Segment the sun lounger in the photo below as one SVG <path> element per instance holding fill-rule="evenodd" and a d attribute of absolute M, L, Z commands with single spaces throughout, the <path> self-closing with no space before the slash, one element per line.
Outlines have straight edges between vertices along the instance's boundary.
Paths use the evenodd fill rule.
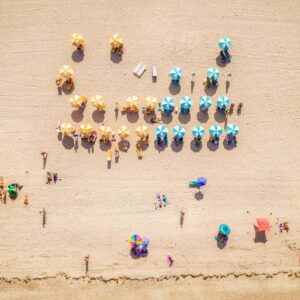
<path fill-rule="evenodd" d="M 199 187 L 200 185 L 198 181 L 190 181 L 189 184 L 190 186 L 195 187 Z"/>
<path fill-rule="evenodd" d="M 112 151 L 110 148 L 107 152 L 107 161 L 111 161 L 112 159 Z"/>
<path fill-rule="evenodd" d="M 155 65 L 153 65 L 152 70 L 152 76 L 153 78 L 157 78 L 157 66 Z"/>
<path fill-rule="evenodd" d="M 133 72 L 136 76 L 138 74 L 138 70 L 139 71 L 143 64 L 141 63 L 140 63 L 134 68 Z"/>
<path fill-rule="evenodd" d="M 139 77 L 141 77 L 143 73 L 144 73 L 146 69 L 146 65 L 142 64 L 141 68 L 138 70 L 137 75 Z"/>

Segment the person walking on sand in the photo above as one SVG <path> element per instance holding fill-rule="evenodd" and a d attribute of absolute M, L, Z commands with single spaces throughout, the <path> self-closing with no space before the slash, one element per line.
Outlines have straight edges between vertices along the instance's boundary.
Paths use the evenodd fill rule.
<path fill-rule="evenodd" d="M 86 274 L 87 276 L 89 269 L 89 255 L 88 255 L 84 257 L 85 266 Z"/>
<path fill-rule="evenodd" d="M 167 256 L 167 261 L 170 267 L 171 266 L 172 266 L 174 262 L 174 261 L 173 257 L 169 254 Z"/>
<path fill-rule="evenodd" d="M 44 207 L 40 212 L 41 214 L 42 212 L 42 221 L 43 229 L 45 227 L 46 223 L 46 211 Z"/>

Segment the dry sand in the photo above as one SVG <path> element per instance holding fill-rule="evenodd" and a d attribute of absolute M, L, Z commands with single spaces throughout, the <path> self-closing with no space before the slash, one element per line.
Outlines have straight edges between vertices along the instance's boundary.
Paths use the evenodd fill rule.
<path fill-rule="evenodd" d="M 17 200 L 0 205 L 0 276 L 4 278 L 0 284 L 3 299 L 73 299 L 68 285 L 72 283 L 80 298 L 131 298 L 143 295 L 147 299 L 246 298 L 276 298 L 293 299 L 300 293 L 299 284 L 300 226 L 299 217 L 300 173 L 299 128 L 300 104 L 299 99 L 300 1 L 148 1 L 2 1 L 1 6 L 0 30 L 2 38 L 1 63 L 0 172 L 6 183 L 18 182 L 25 185 Z M 66 101 L 71 95 L 58 95 L 54 78 L 62 64 L 70 64 L 75 70 L 75 93 L 89 96 L 100 93 L 108 100 L 104 123 L 116 128 L 120 125 L 129 125 L 133 132 L 136 125 L 147 124 L 142 114 L 136 121 L 120 115 L 116 122 L 113 109 L 115 100 L 121 103 L 130 95 L 163 97 L 172 93 L 177 100 L 184 95 L 192 96 L 195 104 L 190 120 L 180 119 L 175 113 L 167 128 L 183 123 L 188 133 L 181 152 L 171 146 L 160 152 L 154 147 L 154 132 L 151 124 L 151 142 L 142 160 L 138 160 L 134 148 L 136 137 L 131 135 L 131 147 L 127 153 L 121 153 L 120 161 L 108 168 L 104 152 L 97 144 L 90 152 L 81 145 L 76 153 L 69 140 L 58 141 L 55 129 L 58 120 L 71 121 L 76 127 L 82 122 L 91 122 L 96 128 L 102 121 L 89 104 L 83 115 L 76 114 Z M 226 73 L 233 73 L 228 95 L 234 103 L 243 102 L 244 106 L 241 116 L 234 112 L 229 121 L 238 123 L 240 130 L 238 147 L 228 151 L 221 141 L 219 149 L 210 149 L 205 138 L 201 149 L 197 152 L 191 145 L 191 127 L 200 122 L 207 130 L 215 121 L 224 127 L 224 119 L 211 108 L 208 119 L 198 114 L 198 98 L 204 94 L 202 80 L 208 67 L 215 66 L 218 52 L 217 40 L 227 34 L 234 42 L 231 52 L 234 60 L 224 68 L 220 67 L 221 75 L 220 86 L 212 97 L 214 101 L 225 92 Z M 86 279 L 47 278 L 63 272 L 74 278 L 84 275 L 83 256 L 90 254 L 90 277 L 116 278 L 124 276 L 135 279 L 175 276 L 163 283 L 154 279 L 120 284 L 97 281 L 83 287 Z M 136 260 L 130 257 L 128 239 L 133 232 L 150 238 L 149 257 Z M 266 243 L 254 242 L 253 222 L 257 216 L 267 217 L 273 227 Z M 114 32 L 121 33 L 125 42 L 125 52 L 121 62 L 111 61 L 108 40 Z M 82 62 L 73 52 L 69 37 L 72 32 L 81 32 L 87 43 Z M 217 247 L 214 238 L 220 223 L 228 223 L 233 231 L 224 250 Z M 180 91 L 170 88 L 168 72 L 175 64 L 185 69 Z M 160 210 L 154 210 L 154 197 L 157 191 L 169 195 L 171 205 Z M 200 191 L 188 188 L 188 182 L 202 175 L 208 177 L 208 185 Z M 55 185 L 44 184 L 46 171 L 57 172 L 63 180 Z M 140 60 L 146 63 L 147 70 L 140 80 L 132 75 L 133 68 Z M 289 221 L 291 231 L 287 234 L 278 232 L 277 219 Z M 158 65 L 158 82 L 152 83 L 150 68 L 153 63 Z M 179 223 L 180 209 L 186 209 L 186 218 L 182 229 Z M 47 209 L 47 223 L 44 229 L 39 209 Z M 166 253 L 174 255 L 175 263 L 170 269 L 166 262 Z M 40 153 L 43 149 L 49 153 L 45 170 Z M 194 70 L 197 74 L 194 89 L 191 94 L 191 74 Z M 27 192 L 31 204 L 24 208 L 23 199 Z M 25 276 L 44 279 L 23 283 Z M 11 278 L 17 278 L 8 285 L 5 280 Z M 202 276 L 217 276 L 205 281 Z M 271 273 L 276 278 L 264 279 Z"/>

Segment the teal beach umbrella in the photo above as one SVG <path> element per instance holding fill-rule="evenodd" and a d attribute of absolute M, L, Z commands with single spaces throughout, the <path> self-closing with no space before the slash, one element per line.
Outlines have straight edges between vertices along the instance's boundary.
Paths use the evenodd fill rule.
<path fill-rule="evenodd" d="M 217 101 L 217 106 L 221 109 L 225 110 L 229 104 L 230 103 L 230 99 L 226 96 L 222 96 L 218 98 Z"/>
<path fill-rule="evenodd" d="M 222 134 L 223 130 L 221 128 L 218 124 L 214 124 L 209 130 L 209 134 L 213 136 L 214 137 L 218 137 Z"/>
<path fill-rule="evenodd" d="M 228 50 L 230 46 L 231 47 L 232 46 L 232 42 L 228 37 L 224 37 L 220 39 L 218 43 L 219 47 L 224 50 Z"/>
<path fill-rule="evenodd" d="M 155 132 L 156 132 L 158 138 L 163 138 L 167 136 L 168 132 L 167 127 L 164 125 L 159 125 L 159 126 L 155 128 Z"/>
<path fill-rule="evenodd" d="M 185 129 L 180 125 L 176 126 L 172 129 L 173 135 L 174 133 L 174 138 L 177 139 L 184 137 L 185 133 Z"/>
<path fill-rule="evenodd" d="M 178 67 L 173 67 L 175 68 L 172 68 L 169 74 L 170 78 L 173 80 L 180 80 L 183 74 L 183 70 L 182 69 Z"/>
<path fill-rule="evenodd" d="M 195 126 L 192 130 L 192 133 L 195 138 L 201 138 L 205 133 L 205 131 L 203 127 L 199 125 Z"/>
<path fill-rule="evenodd" d="M 200 102 L 200 108 L 203 109 L 209 109 L 207 108 L 211 107 L 212 103 L 211 98 L 207 96 L 202 96 L 202 98 L 201 96 L 199 100 Z"/>
<path fill-rule="evenodd" d="M 209 69 L 208 69 L 207 73 L 207 77 L 212 80 L 217 80 L 218 77 L 220 77 L 220 73 L 218 69 L 216 68 L 211 68 Z"/>
<path fill-rule="evenodd" d="M 180 100 L 180 102 L 181 108 L 186 109 L 190 109 L 192 105 L 192 101 L 193 102 L 191 97 L 185 96 L 183 96 Z"/>
<path fill-rule="evenodd" d="M 174 99 L 170 97 L 166 97 L 162 99 L 162 106 L 165 112 L 166 111 L 172 111 L 174 109 L 175 103 Z"/>
<path fill-rule="evenodd" d="M 219 227 L 219 232 L 220 230 L 221 234 L 226 235 L 226 236 L 230 234 L 231 230 L 229 226 L 225 224 L 221 224 Z"/>
<path fill-rule="evenodd" d="M 229 124 L 226 128 L 226 129 L 228 136 L 235 136 L 239 133 L 239 129 L 237 125 L 235 124 Z"/>

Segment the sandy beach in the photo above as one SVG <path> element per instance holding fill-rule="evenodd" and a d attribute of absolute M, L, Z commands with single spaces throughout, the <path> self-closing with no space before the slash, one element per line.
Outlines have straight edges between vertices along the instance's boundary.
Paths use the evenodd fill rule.
<path fill-rule="evenodd" d="M 0 29 L 3 40 L 0 61 L 1 90 L 0 97 L 0 174 L 7 184 L 15 182 L 24 185 L 17 199 L 0 205 L 0 299 L 7 299 L 162 299 L 298 299 L 300 294 L 300 223 L 299 219 L 300 173 L 299 129 L 300 125 L 300 73 L 299 64 L 300 42 L 300 1 L 239 1 L 229 0 L 213 2 L 200 0 L 176 1 L 40 1 L 3 1 L 1 10 Z M 176 113 L 169 119 L 162 118 L 170 132 L 173 126 L 181 124 L 187 131 L 182 150 L 171 144 L 161 152 L 155 145 L 155 126 L 141 112 L 134 118 L 119 114 L 116 120 L 114 109 L 116 100 L 121 104 L 132 94 L 144 99 L 150 95 L 160 99 L 170 95 L 178 102 L 183 95 L 191 96 L 194 102 L 189 119 Z M 77 129 L 81 123 L 89 123 L 98 129 L 103 122 L 114 130 L 123 125 L 129 126 L 131 145 L 127 153 L 121 152 L 119 162 L 107 166 L 106 153 L 98 143 L 88 149 L 80 144 L 77 152 L 71 139 L 59 140 L 55 130 L 58 120 L 72 123 Z M 191 129 L 199 123 L 207 131 L 215 122 L 224 129 L 226 119 L 215 110 L 216 98 L 226 94 L 226 76 L 229 72 L 232 76 L 227 96 L 236 104 L 243 101 L 242 113 L 238 115 L 235 109 L 227 122 L 239 124 L 238 147 L 228 149 L 222 138 L 218 148 L 212 147 L 206 134 L 200 148 L 193 147 Z M 212 94 L 213 106 L 206 117 L 199 112 L 199 97 L 205 95 L 202 82 L 209 67 L 218 67 L 221 73 L 218 89 Z M 67 102 L 73 94 L 85 95 L 90 99 L 95 93 L 104 96 L 107 109 L 104 117 L 96 113 L 89 102 L 83 114 L 79 114 Z M 72 94 L 58 93 L 54 79 L 63 63 L 73 67 L 75 88 Z M 149 237 L 149 256 L 139 259 L 130 257 L 129 237 L 134 233 Z M 141 161 L 137 157 L 135 127 L 146 124 L 150 129 L 150 144 Z M 232 61 L 224 67 L 218 65 L 218 40 L 226 34 L 234 42 L 230 50 Z M 257 216 L 267 218 L 272 226 L 266 242 L 256 240 L 253 225 Z M 126 49 L 120 61 L 111 58 L 109 40 L 113 33 L 121 33 Z M 218 248 L 214 238 L 221 223 L 229 224 L 232 231 L 225 249 Z M 74 31 L 83 34 L 86 44 L 83 58 L 78 56 L 71 45 L 70 36 Z M 175 66 L 181 67 L 184 72 L 179 89 L 170 84 L 169 71 Z M 157 192 L 169 195 L 170 205 L 155 210 L 155 196 Z M 189 188 L 189 182 L 200 176 L 207 177 L 207 185 L 200 190 Z M 46 171 L 57 172 L 62 180 L 55 184 L 45 185 Z M 131 72 L 139 62 L 144 62 L 148 68 L 140 79 Z M 278 222 L 289 221 L 290 232 L 279 233 Z M 89 277 L 85 277 L 84 255 L 90 255 Z M 157 64 L 158 80 L 152 81 L 151 66 Z M 170 252 L 175 260 L 172 268 L 166 263 L 166 256 Z M 46 227 L 42 226 L 41 208 L 47 211 Z M 186 211 L 184 225 L 180 226 L 180 210 Z M 48 151 L 45 169 L 40 151 Z M 196 72 L 194 87 L 191 91 L 191 72 Z M 26 193 L 29 197 L 29 205 L 25 207 L 22 201 Z"/>

